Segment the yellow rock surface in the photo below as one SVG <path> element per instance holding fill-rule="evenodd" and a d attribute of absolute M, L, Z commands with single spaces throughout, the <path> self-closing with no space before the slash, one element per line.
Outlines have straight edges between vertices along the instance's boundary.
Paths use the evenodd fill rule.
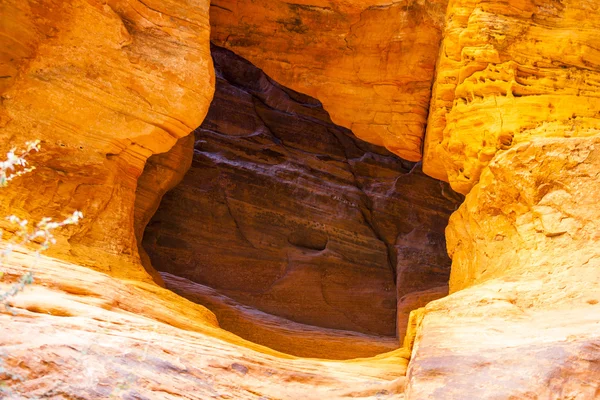
<path fill-rule="evenodd" d="M 42 140 L 42 151 L 31 161 L 39 170 L 13 182 L 3 190 L 0 199 L 0 215 L 14 214 L 32 221 L 48 216 L 58 219 L 77 210 L 82 211 L 85 218 L 80 225 L 71 227 L 51 250 L 53 254 L 119 276 L 142 280 L 151 279 L 140 265 L 133 229 L 133 210 L 137 179 L 149 155 L 168 151 L 178 139 L 197 127 L 205 116 L 215 86 L 209 49 L 208 1 L 160 1 L 114 0 L 100 2 L 83 0 L 29 2 L 16 0 L 7 0 L 0 3 L 0 151 L 3 155 L 11 146 L 35 139 Z"/>
<path fill-rule="evenodd" d="M 466 387 L 471 398 L 529 399 L 533 398 L 572 399 L 596 399 L 600 391 L 600 259 L 598 216 L 600 212 L 598 186 L 600 182 L 600 136 L 586 138 L 535 138 L 529 143 L 520 144 L 497 156 L 482 173 L 480 181 L 467 196 L 465 202 L 451 218 L 447 232 L 448 248 L 453 260 L 450 284 L 451 295 L 425 306 L 408 374 L 407 399 L 465 399 Z"/>
<path fill-rule="evenodd" d="M 595 135 L 600 131 L 600 3 L 580 0 L 556 1 L 534 1 L 524 0 L 498 1 L 451 0 L 448 7 L 447 22 L 433 90 L 424 151 L 424 171 L 434 177 L 449 181 L 455 190 L 466 194 L 478 180 L 482 170 L 497 152 L 530 140 L 534 137 L 566 137 Z"/>
<path fill-rule="evenodd" d="M 349 128 L 361 139 L 382 146 L 410 161 L 420 161 L 431 86 L 442 30 L 447 0 L 422 1 L 406 0 L 395 2 L 372 0 L 331 1 L 327 0 L 305 1 L 292 3 L 281 1 L 217 0 L 211 4 L 211 39 L 218 45 L 229 49 L 249 60 L 278 82 L 295 90 L 318 98 L 330 114 L 334 123 Z"/>
<path fill-rule="evenodd" d="M 520 144 L 496 157 L 482 175 L 479 184 L 474 187 L 459 210 L 452 215 L 446 231 L 448 251 L 453 260 L 450 281 L 450 293 L 496 278 L 533 274 L 551 278 L 552 274 L 567 271 L 573 267 L 583 265 L 600 256 L 598 216 L 600 212 L 598 187 L 600 166 L 600 136 L 586 138 L 536 138 L 529 143 Z"/>

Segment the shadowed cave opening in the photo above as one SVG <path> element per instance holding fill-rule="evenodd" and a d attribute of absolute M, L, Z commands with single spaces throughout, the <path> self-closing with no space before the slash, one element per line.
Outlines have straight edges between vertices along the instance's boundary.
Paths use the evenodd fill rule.
<path fill-rule="evenodd" d="M 149 158 L 144 175 L 166 169 L 183 179 L 165 195 L 143 234 L 141 254 L 161 275 L 167 288 L 214 311 L 222 327 L 249 340 L 298 356 L 340 358 L 370 356 L 399 347 L 404 335 L 410 311 L 446 295 L 451 262 L 446 253 L 444 231 L 450 215 L 463 200 L 448 185 L 422 174 L 419 164 L 403 160 L 383 148 L 359 140 L 347 129 L 334 124 L 318 100 L 281 86 L 249 62 L 226 49 L 211 46 L 216 76 L 216 92 L 206 119 L 190 136 L 180 140 L 170 152 Z"/>

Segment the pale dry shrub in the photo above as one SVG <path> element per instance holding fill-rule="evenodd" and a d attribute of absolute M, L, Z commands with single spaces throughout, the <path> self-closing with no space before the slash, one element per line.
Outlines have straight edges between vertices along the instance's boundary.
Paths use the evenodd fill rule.
<path fill-rule="evenodd" d="M 3 269 L 6 258 L 17 248 L 33 247 L 38 260 L 40 253 L 56 242 L 53 234 L 54 230 L 66 225 L 77 224 L 83 216 L 79 210 L 74 213 L 59 223 L 47 217 L 34 224 L 29 224 L 28 220 L 20 218 L 15 215 L 10 215 L 5 218 L 14 226 L 8 239 L 6 233 L 0 229 L 0 283 L 4 277 Z M 26 142 L 24 149 L 13 148 L 7 153 L 5 161 L 0 161 L 0 189 L 6 186 L 13 180 L 36 169 L 34 166 L 30 166 L 27 159 L 31 154 L 40 150 L 40 141 Z M 35 265 L 32 265 L 18 280 L 6 289 L 0 288 L 0 304 L 4 306 L 6 310 L 14 314 L 14 310 L 10 306 L 10 299 L 23 290 L 29 284 L 33 282 Z M 11 395 L 11 391 L 8 385 L 8 381 L 19 381 L 24 379 L 20 376 L 12 373 L 4 367 L 3 357 L 0 352 L 0 398 Z"/>

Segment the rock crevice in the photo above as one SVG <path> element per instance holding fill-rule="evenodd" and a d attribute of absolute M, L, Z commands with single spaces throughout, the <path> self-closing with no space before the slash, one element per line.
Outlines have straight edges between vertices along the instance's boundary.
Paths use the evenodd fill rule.
<path fill-rule="evenodd" d="M 195 149 L 191 168 L 180 184 L 167 194 L 145 233 L 143 243 L 156 268 L 207 286 L 247 306 L 304 324 L 392 337 L 396 336 L 398 252 L 404 254 L 401 271 L 411 270 L 423 279 L 412 283 L 404 282 L 406 274 L 399 275 L 403 294 L 427 290 L 447 283 L 449 262 L 443 246 L 443 231 L 448 217 L 461 201 L 460 197 L 445 198 L 439 182 L 425 176 L 414 163 L 399 159 L 384 149 L 358 140 L 346 129 L 334 125 L 316 100 L 278 85 L 257 68 L 226 50 L 213 45 L 213 54 L 217 75 L 217 91 L 206 121 L 195 133 Z M 428 243 L 413 243 L 409 233 L 416 230 L 428 233 L 414 239 L 422 241 L 430 234 L 442 241 L 442 246 L 428 247 Z M 401 322 L 405 324 L 409 311 L 421 305 L 421 300 L 401 304 Z M 421 253 L 432 252 L 427 261 L 422 260 Z"/>

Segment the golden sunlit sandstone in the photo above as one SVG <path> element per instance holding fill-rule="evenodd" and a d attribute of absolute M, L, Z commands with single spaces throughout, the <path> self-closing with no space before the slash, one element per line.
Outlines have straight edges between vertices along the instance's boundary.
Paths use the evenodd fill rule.
<path fill-rule="evenodd" d="M 469 0 L 451 0 L 448 6 L 447 21 L 434 83 L 424 151 L 424 171 L 433 177 L 449 181 L 455 190 L 466 194 L 478 180 L 481 172 L 497 152 L 538 137 L 561 137 L 590 136 L 600 133 L 600 3 L 595 1 L 575 0 L 551 1 L 541 0 L 481 1 Z"/>
<path fill-rule="evenodd" d="M 63 237 L 50 249 L 53 254 L 111 274 L 132 279 L 151 280 L 139 262 L 133 223 L 136 183 L 148 156 L 169 150 L 179 138 L 185 136 L 199 125 L 206 114 L 214 89 L 214 77 L 209 49 L 208 1 L 161 1 L 113 0 L 100 2 L 83 0 L 56 1 L 44 0 L 40 2 L 8 0 L 0 3 L 0 150 L 3 154 L 12 146 L 34 139 L 42 140 L 42 151 L 31 160 L 37 171 L 15 181 L 1 192 L 0 215 L 16 214 L 31 221 L 46 216 L 58 218 L 75 210 L 82 211 L 85 218 L 81 224 L 63 231 Z"/>
<path fill-rule="evenodd" d="M 410 161 L 420 161 L 425 125 L 435 64 L 444 23 L 444 15 L 448 0 L 423 1 L 405 0 L 396 2 L 368 0 L 332 1 L 328 0 L 304 1 L 292 3 L 281 1 L 215 0 L 211 6 L 211 38 L 215 44 L 229 49 L 251 61 L 279 83 L 319 99 L 336 124 L 349 128 L 361 139 L 381 146 Z"/>
<path fill-rule="evenodd" d="M 3 396 L 18 398 L 241 399 L 594 399 L 600 397 L 600 193 L 600 137 L 598 129 L 599 3 L 581 0 L 450 1 L 431 106 L 424 169 L 430 174 L 449 181 L 468 196 L 447 227 L 447 248 L 453 260 L 448 296 L 397 318 L 406 322 L 405 348 L 368 358 L 340 361 L 298 358 L 259 345 L 264 337 L 279 338 L 281 346 L 307 356 L 348 357 L 346 346 L 355 346 L 366 355 L 387 347 L 359 336 L 285 322 L 183 279 L 165 274 L 165 280 L 176 280 L 180 293 L 214 308 L 215 313 L 154 284 L 139 263 L 134 230 L 140 234 L 164 194 L 187 170 L 192 138 L 175 141 L 200 125 L 213 92 L 213 76 L 208 47 L 208 3 L 193 1 L 66 1 L 18 2 L 10 0 L 0 4 L 0 133 L 2 153 L 12 144 L 41 137 L 44 150 L 32 160 L 39 170 L 12 183 L 0 196 L 0 213 L 30 218 L 65 215 L 79 208 L 87 218 L 81 225 L 68 227 L 53 253 L 78 264 L 15 251 L 2 267 L 1 293 L 27 271 L 34 269 L 35 282 L 10 300 L 14 314 L 0 307 L 0 361 Z M 376 3 L 319 1 L 297 4 L 216 0 L 212 8 L 213 39 L 250 59 L 280 82 L 322 100 L 336 122 L 352 127 L 358 135 L 414 160 L 418 158 L 431 81 L 445 7 L 435 2 Z M 437 284 L 428 290 L 396 294 L 406 311 L 440 295 L 446 288 Z M 252 343 L 230 333 L 220 319 L 234 324 Z M 134 192 L 147 157 L 173 149 L 148 164 Z M 424 234 L 417 229 L 406 234 L 413 240 Z M 408 268 L 400 277 L 412 282 Z"/>
<path fill-rule="evenodd" d="M 530 143 L 519 144 L 497 156 L 482 173 L 480 181 L 467 196 L 465 202 L 451 218 L 447 230 L 448 250 L 453 260 L 450 283 L 451 295 L 426 305 L 418 332 L 408 374 L 407 398 L 426 399 L 464 399 L 467 386 L 471 398 L 534 399 L 596 399 L 600 394 L 600 229 L 597 222 L 600 211 L 600 136 L 586 138 L 533 138 Z"/>

